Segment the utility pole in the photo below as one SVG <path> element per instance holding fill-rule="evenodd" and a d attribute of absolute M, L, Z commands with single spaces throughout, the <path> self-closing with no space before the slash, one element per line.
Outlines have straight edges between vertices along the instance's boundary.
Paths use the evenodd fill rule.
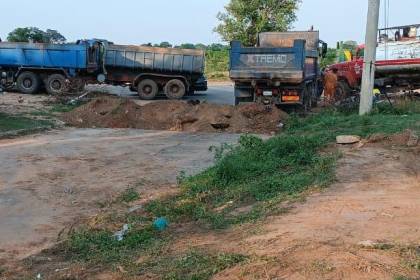
<path fill-rule="evenodd" d="M 366 33 L 364 60 L 362 82 L 361 94 L 360 109 L 360 115 L 364 115 L 369 113 L 372 109 L 373 101 L 373 95 L 375 75 L 376 51 L 379 19 L 380 7 L 380 0 L 368 0 L 369 7 L 368 11 Z"/>

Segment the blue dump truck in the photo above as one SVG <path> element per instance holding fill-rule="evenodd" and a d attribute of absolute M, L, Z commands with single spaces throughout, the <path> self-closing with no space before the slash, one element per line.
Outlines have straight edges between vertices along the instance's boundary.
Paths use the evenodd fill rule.
<path fill-rule="evenodd" d="M 126 85 L 130 87 L 132 91 L 137 91 L 141 99 L 149 100 L 154 99 L 157 95 L 162 94 L 166 95 L 170 99 L 180 99 L 185 95 L 192 94 L 196 91 L 207 91 L 207 81 L 204 75 L 205 59 L 205 55 L 204 50 L 168 48 L 161 48 L 142 46 L 133 46 L 109 44 L 107 47 L 105 60 L 106 76 L 106 83 L 117 85 Z"/>
<path fill-rule="evenodd" d="M 315 31 L 307 32 L 276 32 L 259 34 L 257 47 L 243 47 L 240 41 L 231 41 L 230 62 L 230 77 L 235 84 L 235 103 L 248 102 L 258 102 L 268 105 L 284 106 L 289 105 L 300 105 L 306 110 L 315 105 L 321 93 L 320 86 L 320 74 L 319 63 L 320 57 L 327 53 L 327 45 L 319 40 L 319 32 Z"/>
<path fill-rule="evenodd" d="M 50 94 L 59 94 L 67 91 L 71 88 L 78 88 L 84 85 L 87 81 L 96 79 L 96 76 L 103 73 L 104 69 L 102 61 L 105 53 L 105 44 L 99 40 L 81 40 L 73 44 L 50 44 L 28 43 L 14 43 L 4 42 L 0 43 L 0 86 L 5 89 L 16 89 L 23 93 L 31 94 L 36 93 L 43 88 Z"/>
<path fill-rule="evenodd" d="M 117 45 L 104 40 L 81 40 L 74 44 L 44 44 L 22 43 L 0 43 L 0 87 L 6 89 L 16 89 L 23 93 L 36 93 L 44 87 L 49 94 L 63 94 L 71 89 L 76 90 L 84 87 L 85 83 L 104 83 L 115 85 L 129 86 L 133 91 L 137 91 L 140 98 L 150 100 L 155 98 L 158 94 L 163 93 L 170 99 L 181 99 L 184 95 L 207 90 L 207 81 L 204 75 L 205 56 L 203 50 L 194 50 Z"/>

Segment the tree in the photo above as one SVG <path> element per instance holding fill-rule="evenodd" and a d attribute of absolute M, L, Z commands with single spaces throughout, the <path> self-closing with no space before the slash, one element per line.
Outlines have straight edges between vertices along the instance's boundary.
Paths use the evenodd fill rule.
<path fill-rule="evenodd" d="M 225 7 L 226 12 L 217 14 L 217 19 L 222 22 L 215 28 L 215 32 L 219 33 L 224 41 L 240 40 L 245 45 L 251 46 L 256 44 L 258 32 L 281 32 L 286 31 L 291 28 L 292 23 L 296 20 L 296 11 L 301 0 L 231 0 L 229 4 Z"/>
<path fill-rule="evenodd" d="M 328 50 L 326 56 L 321 59 L 321 64 L 320 62 L 321 68 L 324 68 L 337 62 L 337 50 L 333 48 L 328 48 Z"/>
<path fill-rule="evenodd" d="M 66 42 L 66 38 L 56 30 L 47 29 L 45 32 L 36 27 L 26 27 L 24 28 L 17 28 L 8 34 L 7 40 L 10 42 L 27 42 L 32 41 L 36 43 L 62 43 Z"/>
<path fill-rule="evenodd" d="M 172 44 L 168 43 L 170 42 L 165 41 L 163 42 L 161 42 L 160 44 L 156 44 L 152 45 L 155 47 L 166 48 L 172 48 Z"/>
<path fill-rule="evenodd" d="M 184 49 L 195 49 L 195 45 L 191 43 L 184 43 L 180 45 L 179 48 Z"/>
<path fill-rule="evenodd" d="M 214 43 L 210 45 L 206 48 L 209 50 L 216 51 L 222 51 L 230 49 L 228 45 L 225 45 L 217 43 Z"/>
<path fill-rule="evenodd" d="M 56 30 L 49 29 L 48 28 L 44 34 L 44 42 L 49 43 L 59 44 L 60 43 L 64 43 L 66 42 L 66 38 Z"/>

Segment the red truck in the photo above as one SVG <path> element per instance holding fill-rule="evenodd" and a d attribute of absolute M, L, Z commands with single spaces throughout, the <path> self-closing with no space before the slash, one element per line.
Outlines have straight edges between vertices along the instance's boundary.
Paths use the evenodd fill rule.
<path fill-rule="evenodd" d="M 377 56 L 375 80 L 375 87 L 384 92 L 395 92 L 405 88 L 411 90 L 420 89 L 420 24 L 416 25 L 402 26 L 381 29 L 379 31 L 379 40 L 377 50 Z M 355 55 L 351 61 L 331 65 L 325 70 L 328 71 L 334 69 L 338 70 L 338 79 L 337 98 L 344 98 L 350 96 L 352 93 L 360 90 L 363 66 L 364 44 L 358 47 Z"/>

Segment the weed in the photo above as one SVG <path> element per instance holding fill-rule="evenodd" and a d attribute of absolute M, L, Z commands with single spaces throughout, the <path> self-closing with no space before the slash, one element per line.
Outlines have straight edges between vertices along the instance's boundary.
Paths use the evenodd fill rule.
<path fill-rule="evenodd" d="M 180 171 L 176 178 L 177 182 L 178 185 L 182 184 L 186 179 L 187 177 L 186 172 L 182 170 L 183 171 Z"/>
<path fill-rule="evenodd" d="M 149 272 L 151 271 L 162 276 L 162 279 L 171 280 L 205 280 L 209 279 L 216 274 L 224 270 L 234 266 L 249 259 L 245 256 L 237 254 L 232 254 L 220 253 L 216 254 L 203 251 L 192 250 L 180 256 L 172 257 L 160 258 L 152 262 L 142 264 L 142 272 Z"/>
<path fill-rule="evenodd" d="M 81 230 L 72 234 L 69 239 L 63 246 L 66 253 L 69 258 L 75 260 L 104 264 L 109 263 L 117 263 L 122 261 L 126 256 L 130 256 L 135 252 L 141 249 L 145 249 L 156 240 L 160 239 L 159 233 L 150 225 L 139 229 L 131 229 L 127 234 L 122 241 L 118 241 L 111 232 L 100 230 Z"/>
<path fill-rule="evenodd" d="M 420 246 L 406 246 L 404 247 L 400 247 L 399 250 L 400 256 L 403 258 L 404 262 L 404 266 L 412 270 L 420 271 Z"/>
<path fill-rule="evenodd" d="M 173 221 L 197 221 L 215 228 L 223 228 L 233 224 L 254 220 L 265 216 L 273 211 L 273 206 L 314 186 L 324 187 L 334 180 L 334 164 L 339 155 L 318 152 L 329 144 L 335 141 L 336 136 L 343 134 L 354 134 L 366 137 L 375 133 L 391 134 L 403 131 L 408 128 L 420 131 L 420 117 L 417 111 L 411 109 L 407 111 L 401 107 L 393 106 L 400 111 L 384 113 L 383 109 L 378 108 L 372 114 L 361 117 L 355 114 L 346 114 L 333 110 L 327 110 L 319 114 L 307 118 L 291 117 L 284 133 L 265 141 L 255 136 L 245 135 L 241 137 L 237 146 L 222 145 L 217 148 L 211 148 L 215 153 L 216 162 L 214 166 L 195 176 L 183 180 L 181 184 L 181 192 L 178 196 L 165 200 L 152 201 L 146 208 L 154 215 L 168 217 Z M 235 210 L 245 205 L 253 205 L 249 211 L 236 215 Z M 417 108 L 416 104 L 412 108 Z"/>
<path fill-rule="evenodd" d="M 60 103 L 54 104 L 50 111 L 52 113 L 64 113 L 69 112 L 73 110 L 83 104 L 79 102 L 76 102 L 72 104 L 68 103 Z"/>
<path fill-rule="evenodd" d="M 0 134 L 14 133 L 19 135 L 51 128 L 54 126 L 52 122 L 45 120 L 39 120 L 33 119 L 20 115 L 10 115 L 0 112 Z"/>
<path fill-rule="evenodd" d="M 117 201 L 127 203 L 129 203 L 137 200 L 140 199 L 140 194 L 133 188 L 128 188 L 118 197 Z"/>
<path fill-rule="evenodd" d="M 279 198 L 285 198 L 294 193 L 301 192 L 313 185 L 326 186 L 333 178 L 334 155 L 319 155 L 318 150 L 323 144 L 315 137 L 306 137 L 283 135 L 264 141 L 254 136 L 245 135 L 240 138 L 238 146 L 229 148 L 226 153 L 223 147 L 219 149 L 219 156 L 215 166 L 196 176 L 188 178 L 181 186 L 182 194 L 177 197 L 162 201 L 155 201 L 146 206 L 155 216 L 166 216 L 176 220 L 183 220 L 187 219 L 204 222 L 215 228 L 222 228 L 232 224 L 261 217 L 268 208 L 263 206 L 271 200 L 279 200 Z M 232 211 L 245 204 L 253 204 L 252 210 L 244 215 L 234 217 L 230 215 Z M 214 210 L 221 207 L 224 211 L 218 212 Z M 225 156 L 220 156 L 221 150 Z"/>

